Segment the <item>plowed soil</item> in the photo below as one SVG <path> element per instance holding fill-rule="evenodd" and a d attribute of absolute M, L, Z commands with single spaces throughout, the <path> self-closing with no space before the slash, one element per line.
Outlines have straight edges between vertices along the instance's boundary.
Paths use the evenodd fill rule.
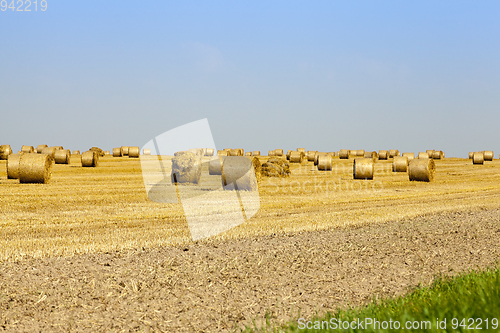
<path fill-rule="evenodd" d="M 404 293 L 419 284 L 428 285 L 437 274 L 452 275 L 472 269 L 489 267 L 498 261 L 500 238 L 500 209 L 477 209 L 469 211 L 424 215 L 414 218 L 331 230 L 309 231 L 206 242 L 153 248 L 59 257 L 26 258 L 15 262 L 0 263 L 0 331 L 21 332 L 121 332 L 125 331 L 206 332 L 230 331 L 246 326 L 260 326 L 266 317 L 277 325 L 299 316 L 308 318 L 342 306 L 363 304 L 376 297 L 388 297 Z"/>

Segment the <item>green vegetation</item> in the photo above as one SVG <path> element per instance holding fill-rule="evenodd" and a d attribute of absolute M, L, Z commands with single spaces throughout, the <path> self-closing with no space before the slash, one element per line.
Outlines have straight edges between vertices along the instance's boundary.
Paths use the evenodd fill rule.
<path fill-rule="evenodd" d="M 451 278 L 445 277 L 438 277 L 430 287 L 421 287 L 404 296 L 373 303 L 364 307 L 340 310 L 333 314 L 329 313 L 323 317 L 298 319 L 281 328 L 271 328 L 269 324 L 266 331 L 277 332 L 394 332 L 408 331 L 445 332 L 467 332 L 479 330 L 483 332 L 495 332 L 500 331 L 500 268 L 493 269 L 481 272 L 472 272 Z M 438 329 L 438 319 L 440 324 Z"/>

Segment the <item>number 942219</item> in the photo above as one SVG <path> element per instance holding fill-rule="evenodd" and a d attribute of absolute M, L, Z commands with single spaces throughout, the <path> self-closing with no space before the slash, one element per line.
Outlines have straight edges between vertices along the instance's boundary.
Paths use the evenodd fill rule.
<path fill-rule="evenodd" d="M 24 11 L 28 12 L 33 11 L 47 11 L 47 0 L 37 0 L 33 1 L 27 0 L 26 1 L 20 0 L 0 0 L 0 7 L 1 11 L 5 11 L 9 10 L 16 11 Z"/>

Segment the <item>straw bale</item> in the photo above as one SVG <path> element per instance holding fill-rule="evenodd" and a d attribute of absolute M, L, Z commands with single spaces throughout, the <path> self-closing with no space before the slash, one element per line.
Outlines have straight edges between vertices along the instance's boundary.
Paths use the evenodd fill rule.
<path fill-rule="evenodd" d="M 434 160 L 429 158 L 425 159 L 419 159 L 415 159 L 410 161 L 408 167 L 408 173 L 410 181 L 420 181 L 429 182 L 433 181 L 435 174 L 435 164 Z"/>
<path fill-rule="evenodd" d="M 29 153 L 27 154 L 23 154 L 20 156 L 19 167 L 19 177 L 20 183 L 48 183 L 51 178 L 51 171 L 53 160 L 51 156 L 47 154 L 33 154 Z"/>
<path fill-rule="evenodd" d="M 374 164 L 373 159 L 369 158 L 356 158 L 354 159 L 353 170 L 353 178 L 356 179 L 360 179 L 371 180 L 373 179 L 374 169 Z"/>

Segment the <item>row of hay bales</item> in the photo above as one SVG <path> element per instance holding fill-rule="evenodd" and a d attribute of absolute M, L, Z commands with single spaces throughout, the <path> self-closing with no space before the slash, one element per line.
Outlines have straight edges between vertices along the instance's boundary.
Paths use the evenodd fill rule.
<path fill-rule="evenodd" d="M 492 151 L 481 151 L 479 152 L 469 152 L 469 159 L 471 159 L 474 165 L 483 165 L 485 161 L 493 161 L 494 156 L 494 152 Z"/>
<path fill-rule="evenodd" d="M 261 177 L 261 163 L 257 157 L 249 158 L 241 156 L 241 152 L 235 152 L 239 155 L 231 155 L 231 151 L 226 151 L 226 155 L 221 154 L 210 159 L 209 164 L 209 174 L 221 176 L 222 185 L 224 190 L 235 190 L 256 191 Z M 201 179 L 202 165 L 202 156 L 206 156 L 206 152 L 202 149 L 191 149 L 187 151 L 176 152 L 172 160 L 172 182 L 178 184 L 199 184 Z"/>
<path fill-rule="evenodd" d="M 8 179 L 19 179 L 20 183 L 46 183 L 50 181 L 52 173 L 52 164 L 70 164 L 72 154 L 70 150 L 65 149 L 61 146 L 48 147 L 47 145 L 38 145 L 36 149 L 32 146 L 23 145 L 21 149 L 18 153 L 14 154 L 8 145 L 8 147 L 0 149 L 6 156 L 7 161 L 6 166 Z M 93 147 L 81 155 L 81 161 L 82 167 L 93 167 L 97 166 L 99 157 L 108 153 L 97 147 Z M 80 151 L 72 151 L 76 156 Z"/>

